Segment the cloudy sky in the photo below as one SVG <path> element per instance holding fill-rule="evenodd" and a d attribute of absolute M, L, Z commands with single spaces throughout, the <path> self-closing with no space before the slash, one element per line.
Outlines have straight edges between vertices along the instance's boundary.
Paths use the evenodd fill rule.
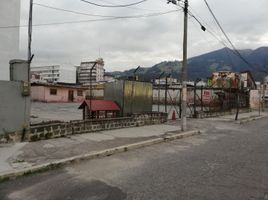
<path fill-rule="evenodd" d="M 33 53 L 35 54 L 34 65 L 59 64 L 71 67 L 78 64 L 82 61 L 97 59 L 99 56 L 104 58 L 107 71 L 123 70 L 139 66 L 148 67 L 165 60 L 177 60 L 182 58 L 182 42 L 183 14 L 181 10 L 160 16 L 129 19 L 121 19 L 105 21 L 76 23 L 60 25 L 40 26 L 33 28 Z M 268 46 L 268 31 L 267 27 L 268 19 L 268 0 L 262 0 L 253 1 L 245 0 L 207 0 L 225 31 L 238 49 L 249 48 L 257 48 L 261 46 Z M 33 24 L 41 24 L 76 21 L 82 21 L 100 19 L 105 19 L 102 17 L 96 17 L 65 12 L 42 7 L 36 4 L 42 4 L 53 7 L 89 14 L 111 16 L 126 16 L 147 15 L 153 13 L 160 13 L 180 9 L 171 4 L 167 4 L 165 0 L 149 0 L 139 5 L 126 8 L 104 8 L 91 5 L 78 0 L 35 0 L 34 11 Z M 188 53 L 190 58 L 191 57 L 224 47 L 210 33 L 201 31 L 200 27 L 194 19 L 190 17 L 189 22 L 189 34 Z M 189 0 L 191 11 L 209 30 L 220 36 L 220 32 L 216 27 L 214 22 L 203 0 Z M 139 0 L 88 0 L 96 3 L 108 5 L 133 3 Z M 21 16 L 21 25 L 27 24 L 29 0 L 21 0 L 22 9 Z M 23 56 L 25 55 L 27 44 L 27 28 L 21 28 L 21 44 L 20 48 Z"/>

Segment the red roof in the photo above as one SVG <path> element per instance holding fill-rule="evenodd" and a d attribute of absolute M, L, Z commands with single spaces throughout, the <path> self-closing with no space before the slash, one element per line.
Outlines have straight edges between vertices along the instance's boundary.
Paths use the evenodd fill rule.
<path fill-rule="evenodd" d="M 113 101 L 109 100 L 91 100 L 91 103 L 90 100 L 85 100 L 79 107 L 78 109 L 83 109 L 86 105 L 89 109 L 89 110 L 96 111 L 116 111 L 120 110 L 120 109 L 117 104 Z M 92 109 L 90 109 L 90 105 L 92 106 Z"/>

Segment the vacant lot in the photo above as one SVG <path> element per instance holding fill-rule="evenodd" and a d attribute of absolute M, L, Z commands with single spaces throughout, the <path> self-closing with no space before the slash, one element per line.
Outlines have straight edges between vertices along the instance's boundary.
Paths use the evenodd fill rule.
<path fill-rule="evenodd" d="M 31 112 L 31 116 L 32 114 L 31 121 L 33 123 L 38 123 L 44 121 L 60 120 L 63 121 L 77 120 L 82 119 L 82 110 L 78 110 L 80 103 L 44 103 L 34 102 L 32 103 Z"/>

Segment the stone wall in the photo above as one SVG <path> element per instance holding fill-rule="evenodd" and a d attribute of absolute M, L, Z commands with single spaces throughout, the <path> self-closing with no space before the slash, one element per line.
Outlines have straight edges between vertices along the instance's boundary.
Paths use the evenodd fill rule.
<path fill-rule="evenodd" d="M 88 120 L 84 120 L 86 121 L 81 120 L 66 122 L 62 122 L 40 125 L 32 126 L 29 132 L 25 133 L 25 141 L 35 141 L 63 137 L 70 135 L 94 132 L 108 130 L 124 128 L 136 127 L 148 125 L 159 124 L 167 122 L 167 114 L 163 113 L 153 112 L 149 113 L 135 114 L 130 117 L 116 118 L 110 119 Z M 22 137 L 22 132 L 17 132 L 11 134 L 0 137 L 0 141 L 13 142 L 19 142 Z"/>

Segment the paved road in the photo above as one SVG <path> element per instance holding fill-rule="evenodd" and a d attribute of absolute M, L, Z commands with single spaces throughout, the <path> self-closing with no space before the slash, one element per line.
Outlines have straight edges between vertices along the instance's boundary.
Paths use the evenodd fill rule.
<path fill-rule="evenodd" d="M 263 200 L 268 199 L 268 129 L 267 118 L 243 125 L 238 125 L 225 122 L 217 123 L 216 127 L 208 126 L 208 132 L 202 135 L 153 146 L 100 159 L 83 162 L 65 168 L 26 177 L 0 184 L 0 200 L 6 200 L 26 199 L 31 200 L 88 200 L 114 200 L 133 199 L 156 200 L 160 199 L 167 200 L 238 200 Z"/>

